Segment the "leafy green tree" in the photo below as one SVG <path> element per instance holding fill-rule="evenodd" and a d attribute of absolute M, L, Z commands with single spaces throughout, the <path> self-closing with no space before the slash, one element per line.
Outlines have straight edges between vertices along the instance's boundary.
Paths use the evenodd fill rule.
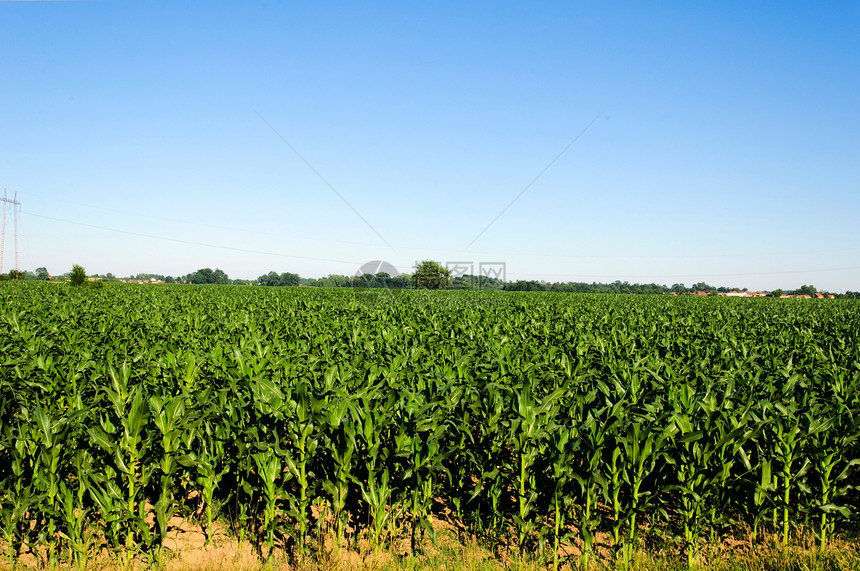
<path fill-rule="evenodd" d="M 266 286 L 275 286 L 279 285 L 279 277 L 277 273 L 271 270 L 268 274 L 262 275 L 258 277 L 257 281 L 259 285 Z"/>
<path fill-rule="evenodd" d="M 213 271 L 209 268 L 203 268 L 198 270 L 193 274 L 191 276 L 191 284 L 208 284 L 217 283 L 214 278 Z"/>
<path fill-rule="evenodd" d="M 430 289 L 440 289 L 448 286 L 451 280 L 449 269 L 445 268 L 435 261 L 425 260 L 418 264 L 415 271 L 411 276 L 416 287 Z"/>
<path fill-rule="evenodd" d="M 50 279 L 50 275 L 45 267 L 40 267 L 35 270 L 36 279 L 43 281 L 47 281 Z"/>
<path fill-rule="evenodd" d="M 24 272 L 23 271 L 15 270 L 14 269 L 9 272 L 8 276 L 10 280 L 24 280 L 26 276 Z"/>
<path fill-rule="evenodd" d="M 87 282 L 87 275 L 84 267 L 79 265 L 75 264 L 72 269 L 69 275 L 69 283 L 74 286 L 84 286 Z"/>
<path fill-rule="evenodd" d="M 293 273 L 285 272 L 280 275 L 280 285 L 285 286 L 295 287 L 300 285 L 300 275 Z"/>
<path fill-rule="evenodd" d="M 286 272 L 279 274 L 271 270 L 268 274 L 262 275 L 257 278 L 257 284 L 264 286 L 299 286 L 301 282 L 301 278 L 298 274 Z"/>
<path fill-rule="evenodd" d="M 229 278 L 226 273 L 221 270 L 216 268 L 214 271 L 209 268 L 202 268 L 190 275 L 190 282 L 193 284 L 229 284 L 230 282 Z"/>
<path fill-rule="evenodd" d="M 795 290 L 795 295 L 808 295 L 814 297 L 817 290 L 814 286 L 810 285 L 802 285 L 800 289 Z"/>
<path fill-rule="evenodd" d="M 344 275 L 334 274 L 330 274 L 327 278 L 335 287 L 345 287 L 350 285 L 350 278 Z"/>

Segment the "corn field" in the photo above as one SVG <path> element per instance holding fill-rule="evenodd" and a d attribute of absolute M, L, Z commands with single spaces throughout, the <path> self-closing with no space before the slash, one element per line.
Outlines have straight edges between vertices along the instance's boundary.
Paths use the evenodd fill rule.
<path fill-rule="evenodd" d="M 379 547 L 404 538 L 414 554 L 434 538 L 434 517 L 451 517 L 485 544 L 529 558 L 542 558 L 550 568 L 586 566 L 597 557 L 627 558 L 646 532 L 664 531 L 693 566 L 703 545 L 739 533 L 790 545 L 799 526 L 813 530 L 821 547 L 857 520 L 860 507 L 860 305 L 855 301 L 647 297 L 495 292 L 354 292 L 338 290 L 118 286 L 95 290 L 25 283 L 0 286 L 0 545 L 13 563 L 24 550 L 84 568 L 95 550 L 108 548 L 125 562 L 141 557 L 157 565 L 165 555 L 165 541 L 173 516 L 192 518 L 209 538 L 215 522 L 227 522 L 236 538 L 252 543 L 265 558 L 273 553 L 306 554 L 325 536 L 349 548 L 358 538 Z M 563 560 L 574 545 L 576 559 Z"/>

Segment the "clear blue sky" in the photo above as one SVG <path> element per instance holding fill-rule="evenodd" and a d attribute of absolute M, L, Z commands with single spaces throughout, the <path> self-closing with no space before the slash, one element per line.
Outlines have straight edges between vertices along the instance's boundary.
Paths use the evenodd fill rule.
<path fill-rule="evenodd" d="M 102 1 L 0 2 L 0 186 L 20 199 L 21 268 L 63 273 L 77 262 L 91 272 L 185 274 L 202 267 L 221 268 L 234 278 L 252 278 L 272 270 L 310 277 L 353 273 L 368 260 L 384 259 L 407 272 L 416 260 L 506 262 L 508 279 L 706 283 L 758 289 L 795 288 L 808 283 L 834 292 L 860 289 L 860 2 L 734 2 L 623 3 L 619 2 L 142 2 Z M 7 218 L 4 272 L 13 263 L 11 218 Z M 522 194 L 527 185 L 588 125 L 586 132 Z M 470 247 L 470 243 L 516 196 L 521 195 Z"/>

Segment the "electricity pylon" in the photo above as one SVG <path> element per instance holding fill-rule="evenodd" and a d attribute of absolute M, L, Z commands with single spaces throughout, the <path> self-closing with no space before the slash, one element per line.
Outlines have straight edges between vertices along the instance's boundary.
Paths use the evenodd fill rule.
<path fill-rule="evenodd" d="M 6 219 L 6 213 L 8 206 L 12 207 L 14 225 L 15 251 L 15 268 L 16 274 L 19 270 L 19 258 L 18 235 L 18 228 L 17 215 L 20 204 L 17 200 L 17 192 L 13 199 L 8 199 L 5 187 L 2 199 L 3 205 L 2 234 L 0 234 L 0 275 L 3 271 L 3 259 L 5 251 Z"/>

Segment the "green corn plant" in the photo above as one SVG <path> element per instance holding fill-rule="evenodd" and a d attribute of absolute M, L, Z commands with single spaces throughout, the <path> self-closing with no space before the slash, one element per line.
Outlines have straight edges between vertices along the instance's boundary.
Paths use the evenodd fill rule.
<path fill-rule="evenodd" d="M 603 461 L 609 440 L 608 436 L 615 428 L 621 417 L 621 402 L 611 406 L 607 405 L 600 410 L 587 412 L 577 428 L 583 459 L 582 470 L 573 476 L 579 489 L 579 494 L 583 504 L 580 508 L 579 523 L 583 546 L 580 562 L 583 568 L 587 569 L 595 547 L 595 542 L 600 520 L 597 509 L 600 499 L 605 497 L 608 484 Z"/>
<path fill-rule="evenodd" d="M 776 508 L 775 497 L 777 489 L 776 475 L 772 471 L 770 460 L 765 460 L 758 443 L 758 460 L 754 466 L 747 456 L 742 456 L 742 460 L 746 466 L 748 474 L 752 475 L 751 481 L 752 493 L 752 518 L 751 539 L 753 543 L 757 541 L 764 521 L 768 514 Z"/>
<path fill-rule="evenodd" d="M 434 544 L 436 540 L 435 531 L 430 520 L 430 507 L 438 491 L 440 480 L 447 472 L 444 464 L 447 454 L 442 447 L 447 431 L 447 425 L 441 417 L 442 410 L 436 402 L 424 400 L 422 396 L 411 392 L 403 403 L 402 419 L 395 437 L 396 456 L 406 459 L 406 467 L 402 477 L 408 492 L 408 497 L 410 520 L 410 547 L 413 554 L 420 553 L 419 541 L 427 534 Z"/>
<path fill-rule="evenodd" d="M 9 559 L 10 566 L 14 566 L 20 556 L 23 546 L 30 543 L 30 511 L 40 505 L 42 501 L 41 494 L 35 491 L 32 482 L 32 468 L 30 460 L 32 458 L 26 438 L 20 438 L 21 421 L 11 424 L 11 415 L 2 426 L 3 437 L 0 441 L 0 448 L 8 459 L 8 476 L 2 480 L 3 493 L 0 497 L 0 516 L 3 528 L 3 539 L 8 548 L 7 554 Z"/>
<path fill-rule="evenodd" d="M 709 458 L 702 458 L 712 452 L 709 441 L 700 442 L 705 434 L 700 430 L 695 430 L 689 418 L 681 416 L 672 420 L 678 428 L 678 435 L 674 442 L 683 452 L 679 454 L 674 453 L 667 456 L 667 462 L 675 468 L 680 496 L 680 510 L 683 527 L 684 550 L 687 556 L 688 566 L 693 567 L 697 559 L 698 541 L 704 524 L 702 517 L 705 511 L 707 498 L 703 496 L 714 479 L 708 469 Z"/>
<path fill-rule="evenodd" d="M 715 502 L 725 502 L 727 496 L 722 493 L 729 484 L 732 468 L 741 455 L 739 451 L 752 436 L 753 432 L 745 424 L 737 419 L 745 416 L 747 412 L 722 409 L 711 394 L 700 399 L 691 385 L 681 385 L 675 396 L 676 413 L 672 416 L 670 426 L 673 448 L 665 454 L 666 461 L 674 470 L 677 484 L 667 488 L 676 490 L 679 495 L 678 508 L 683 525 L 684 547 L 689 567 L 697 563 L 700 536 L 707 525 L 719 525 L 719 520 L 705 518 L 705 514 L 711 514 L 711 518 L 716 518 L 717 510 L 724 514 L 729 506 L 725 503 L 713 509 Z"/>
<path fill-rule="evenodd" d="M 261 492 L 264 504 L 262 526 L 263 538 L 266 549 L 265 556 L 270 557 L 274 549 L 275 533 L 277 522 L 277 503 L 283 495 L 281 484 L 283 471 L 283 466 L 280 458 L 275 452 L 271 451 L 253 453 L 252 458 L 256 467 L 262 489 Z"/>
<path fill-rule="evenodd" d="M 37 507 L 41 501 L 41 497 L 32 493 L 28 486 L 19 492 L 8 493 L 0 502 L 0 518 L 2 518 L 3 532 L 3 539 L 7 546 L 7 553 L 10 567 L 14 567 L 21 556 L 23 546 L 28 543 L 30 525 L 29 514 L 30 510 Z"/>
<path fill-rule="evenodd" d="M 745 478 L 743 472 L 747 456 L 747 449 L 751 450 L 760 434 L 761 428 L 760 424 L 756 423 L 752 412 L 755 402 L 752 395 L 744 395 L 736 391 L 736 385 L 733 379 L 709 385 L 707 394 L 701 399 L 700 406 L 703 412 L 700 418 L 709 420 L 706 424 L 709 433 L 720 437 L 711 460 L 715 469 L 717 484 L 712 488 L 713 496 L 709 501 L 708 517 L 710 524 L 710 541 L 718 544 L 720 535 L 735 522 L 729 514 L 734 499 L 743 487 Z M 704 415 L 705 410 L 712 411 L 710 415 Z M 718 415 L 713 411 L 722 410 Z"/>
<path fill-rule="evenodd" d="M 777 523 L 778 493 L 778 472 L 775 468 L 775 440 L 772 436 L 772 404 L 769 397 L 761 394 L 751 394 L 751 398 L 759 399 L 750 409 L 751 423 L 758 428 L 757 437 L 752 439 L 748 451 L 744 447 L 740 451 L 740 456 L 745 472 L 742 477 L 745 482 L 747 491 L 745 498 L 740 501 L 740 505 L 749 512 L 749 519 L 751 523 L 751 539 L 753 543 L 757 542 L 769 519 L 774 526 L 770 531 L 774 531 Z"/>
<path fill-rule="evenodd" d="M 470 431 L 475 442 L 470 457 L 470 461 L 477 478 L 470 500 L 480 497 L 482 501 L 478 506 L 477 522 L 480 527 L 479 532 L 489 541 L 492 548 L 497 550 L 502 540 L 501 536 L 505 522 L 502 504 L 509 484 L 512 462 L 511 454 L 507 441 L 506 425 L 509 407 L 506 387 L 499 383 L 492 382 L 486 384 L 476 397 L 478 402 Z"/>
<path fill-rule="evenodd" d="M 61 520 L 58 507 L 58 485 L 62 478 L 60 461 L 69 454 L 70 447 L 64 447 L 68 426 L 64 418 L 56 421 L 49 418 L 40 404 L 36 403 L 32 410 L 22 406 L 8 427 L 4 427 L 7 449 L 11 452 L 10 467 L 17 480 L 10 486 L 3 516 L 5 533 L 18 553 L 23 544 L 40 557 L 42 565 L 54 566 L 57 552 L 61 547 Z"/>
<path fill-rule="evenodd" d="M 549 459 L 549 472 L 551 484 L 551 493 L 550 506 L 552 518 L 552 571 L 558 571 L 560 563 L 560 551 L 563 545 L 568 543 L 571 533 L 567 529 L 570 521 L 571 501 L 570 487 L 574 479 L 573 465 L 579 454 L 578 447 L 579 443 L 575 428 L 561 424 L 553 424 L 548 431 L 549 437 L 547 452 Z"/>
<path fill-rule="evenodd" d="M 230 378 L 227 392 L 232 397 L 221 402 L 222 427 L 229 446 L 224 458 L 230 458 L 227 473 L 232 473 L 235 480 L 228 504 L 233 533 L 241 546 L 245 538 L 246 531 L 251 528 L 252 513 L 256 504 L 255 487 L 254 462 L 251 457 L 255 444 L 259 439 L 259 432 L 253 417 L 253 398 L 249 387 L 239 379 Z"/>
<path fill-rule="evenodd" d="M 60 533 L 69 546 L 69 559 L 75 563 L 76 567 L 80 570 L 86 569 L 90 544 L 87 540 L 84 524 L 88 511 L 80 507 L 79 499 L 71 488 L 61 482 L 59 498 L 60 513 L 66 525 Z"/>
<path fill-rule="evenodd" d="M 851 477 L 860 463 L 860 458 L 852 458 L 846 454 L 860 438 L 860 416 L 857 409 L 852 411 L 838 392 L 832 399 L 814 402 L 811 413 L 814 419 L 808 430 L 810 455 L 813 470 L 816 476 L 814 505 L 819 514 L 818 537 L 820 550 L 824 551 L 827 546 L 829 538 L 835 534 L 835 517 L 849 518 L 851 510 L 846 501 L 851 491 Z"/>
<path fill-rule="evenodd" d="M 154 504 L 155 518 L 155 559 L 157 564 L 161 566 L 163 546 L 169 530 L 169 523 L 177 507 L 174 491 L 176 476 L 184 455 L 183 437 L 188 429 L 189 416 L 185 408 L 186 395 L 179 395 L 169 399 L 163 395 L 155 395 L 149 398 L 149 407 L 152 420 L 161 437 L 158 447 L 153 446 L 156 457 L 159 474 L 158 496 Z"/>
<path fill-rule="evenodd" d="M 796 490 L 796 482 L 807 473 L 809 466 L 804 456 L 804 446 L 806 437 L 798 420 L 792 403 L 787 407 L 778 402 L 774 407 L 787 418 L 777 420 L 774 424 L 773 436 L 777 441 L 775 460 L 780 467 L 779 476 L 779 487 L 781 492 L 780 503 L 782 545 L 787 546 L 789 542 L 792 506 L 791 498 L 792 492 Z M 798 467 L 798 461 L 804 462 Z"/>
<path fill-rule="evenodd" d="M 668 419 L 665 413 L 655 417 L 650 414 L 644 417 L 637 415 L 627 423 L 625 429 L 615 434 L 616 447 L 611 451 L 610 482 L 610 498 L 614 516 L 612 531 L 613 543 L 625 565 L 630 563 L 636 535 L 637 515 L 658 510 L 657 500 L 662 491 L 660 483 L 665 481 L 665 465 L 663 455 L 671 442 L 670 431 L 666 427 Z M 626 528 L 626 537 L 621 536 Z"/>
<path fill-rule="evenodd" d="M 848 483 L 850 476 L 860 464 L 860 458 L 855 458 L 847 461 L 839 456 L 845 448 L 833 449 L 826 445 L 819 444 L 826 438 L 813 439 L 812 446 L 818 449 L 814 453 L 813 464 L 820 480 L 820 492 L 816 502 L 817 508 L 820 513 L 818 536 L 820 550 L 824 551 L 827 547 L 829 538 L 835 535 L 835 517 L 840 516 L 846 519 L 850 517 L 851 508 L 843 503 L 836 503 L 842 501 L 850 492 L 852 487 Z M 859 438 L 856 433 L 842 440 L 847 445 Z"/>
<path fill-rule="evenodd" d="M 391 521 L 391 513 L 388 508 L 393 492 L 389 467 L 377 468 L 375 461 L 367 468 L 373 471 L 373 476 L 369 478 L 368 483 L 358 482 L 362 498 L 369 510 L 369 528 L 371 544 L 376 547 L 381 545 Z"/>
<path fill-rule="evenodd" d="M 250 359 L 244 363 L 249 367 L 254 367 L 253 372 L 256 378 L 249 384 L 253 394 L 253 403 L 257 422 L 256 426 L 250 426 L 245 437 L 252 446 L 250 456 L 256 469 L 257 484 L 263 489 L 254 491 L 262 498 L 262 543 L 258 542 L 259 547 L 266 546 L 265 558 L 272 557 L 276 530 L 281 531 L 281 520 L 277 503 L 288 496 L 287 482 L 297 476 L 295 468 L 285 471 L 285 458 L 289 453 L 282 448 L 279 435 L 280 427 L 288 421 L 284 416 L 286 397 L 277 382 L 273 379 L 259 376 L 265 365 L 262 359 L 252 363 Z"/>
<path fill-rule="evenodd" d="M 355 478 L 355 483 L 359 486 L 362 498 L 368 511 L 368 526 L 370 543 L 376 547 L 380 546 L 391 520 L 390 504 L 394 491 L 391 485 L 391 467 L 389 463 L 391 452 L 387 445 L 392 426 L 391 408 L 393 404 L 391 396 L 384 401 L 380 398 L 372 398 L 368 396 L 362 399 L 358 410 L 360 415 L 357 436 L 358 446 L 362 453 L 361 461 L 366 465 L 366 480 Z"/>
<path fill-rule="evenodd" d="M 331 502 L 335 541 L 339 544 L 344 538 L 349 515 L 346 511 L 351 482 L 351 475 L 355 466 L 356 444 L 356 431 L 351 402 L 345 398 L 341 398 L 328 407 L 326 420 L 327 426 L 325 433 L 328 437 L 327 451 L 330 456 L 331 471 L 323 480 L 322 485 Z"/>
<path fill-rule="evenodd" d="M 284 450 L 279 446 L 279 433 L 284 423 L 284 395 L 280 385 L 280 378 L 269 369 L 273 364 L 269 350 L 255 337 L 249 342 L 240 336 L 238 345 L 218 358 L 227 369 L 231 398 L 224 412 L 233 429 L 232 439 L 235 446 L 233 471 L 237 479 L 233 496 L 234 506 L 233 523 L 235 532 L 241 542 L 246 529 L 251 529 L 256 547 L 261 556 L 270 557 L 273 551 L 275 532 L 283 529 L 277 503 L 286 496 L 283 469 Z M 263 521 L 257 519 L 261 514 Z"/>
<path fill-rule="evenodd" d="M 286 421 L 286 439 L 290 444 L 285 453 L 284 462 L 298 489 L 296 494 L 291 494 L 289 498 L 290 508 L 287 514 L 298 524 L 297 537 L 299 554 L 304 556 L 306 543 L 310 528 L 312 494 L 316 494 L 315 484 L 317 477 L 313 470 L 319 442 L 319 429 L 321 413 L 325 400 L 316 397 L 307 384 L 301 383 L 295 387 L 293 392 L 285 398 L 285 405 L 288 411 Z"/>
<path fill-rule="evenodd" d="M 107 527 L 106 531 L 114 540 L 114 548 L 122 548 L 123 563 L 128 565 L 139 546 L 149 550 L 153 540 L 147 517 L 147 509 L 145 503 L 145 491 L 155 467 L 144 462 L 151 443 L 146 431 L 150 416 L 149 402 L 140 386 L 130 384 L 131 371 L 129 362 L 124 362 L 119 371 L 109 365 L 108 371 L 110 384 L 103 389 L 109 406 L 99 419 L 99 425 L 90 427 L 88 431 L 91 442 L 102 451 L 107 470 L 102 477 L 94 479 L 92 490 Z"/>
<path fill-rule="evenodd" d="M 516 489 L 518 512 L 513 518 L 517 534 L 517 541 L 521 557 L 525 554 L 528 540 L 539 527 L 533 515 L 538 496 L 536 474 L 533 468 L 544 452 L 550 420 L 556 416 L 559 398 L 564 392 L 563 388 L 558 388 L 538 402 L 533 401 L 530 384 L 525 384 L 521 391 L 514 391 L 513 400 L 514 415 L 509 428 L 509 439 L 513 446 L 517 472 L 514 478 Z"/>
<path fill-rule="evenodd" d="M 61 533 L 68 545 L 69 551 L 69 560 L 73 562 L 79 571 L 84 571 L 87 567 L 90 549 L 94 542 L 93 535 L 87 524 L 91 510 L 88 494 L 89 483 L 93 470 L 93 457 L 89 450 L 82 448 L 75 451 L 71 461 L 72 467 L 72 473 L 70 478 L 59 483 L 60 511 L 63 523 Z"/>
<path fill-rule="evenodd" d="M 604 451 L 608 458 L 605 463 L 606 483 L 604 490 L 607 502 L 612 507 L 613 519 L 611 535 L 616 557 L 621 557 L 621 533 L 624 523 L 624 509 L 621 497 L 624 481 L 626 462 L 624 456 L 623 438 L 622 433 L 627 431 L 626 425 L 628 421 L 626 411 L 623 411 L 622 419 L 615 426 L 613 431 L 607 435 L 607 442 Z"/>
<path fill-rule="evenodd" d="M 213 522 L 221 504 L 216 498 L 216 493 L 222 480 L 230 467 L 227 457 L 228 441 L 232 432 L 230 422 L 224 418 L 225 413 L 236 401 L 227 398 L 228 392 L 224 390 L 214 391 L 209 388 L 193 393 L 194 405 L 198 412 L 196 418 L 189 418 L 182 437 L 184 441 L 184 454 L 175 460 L 187 470 L 193 487 L 200 495 L 202 503 L 202 527 L 205 547 L 211 544 L 213 533 Z"/>
<path fill-rule="evenodd" d="M 473 380 L 466 357 L 458 356 L 453 359 L 452 375 L 458 380 L 451 388 L 446 398 L 447 413 L 446 417 L 449 421 L 448 439 L 443 448 L 451 452 L 445 462 L 446 470 L 451 480 L 450 499 L 453 511 L 460 520 L 467 521 L 466 509 L 472 490 L 470 479 L 475 462 L 472 450 L 477 448 L 476 439 L 478 435 L 472 429 L 472 415 L 479 415 L 477 398 L 474 398 L 478 390 L 473 386 Z"/>
<path fill-rule="evenodd" d="M 108 466 L 104 466 L 102 471 L 97 471 L 92 474 L 88 486 L 88 493 L 98 513 L 100 531 L 111 549 L 116 553 L 121 555 L 122 548 L 128 539 L 126 531 L 133 528 L 129 523 L 130 517 L 127 512 L 127 499 L 123 489 L 118 485 L 117 471 Z M 128 565 L 131 561 L 132 553 L 128 553 L 122 558 L 124 564 Z M 131 550 L 134 546 L 128 546 L 127 551 Z"/>
<path fill-rule="evenodd" d="M 761 453 L 771 473 L 772 481 L 771 486 L 775 488 L 772 497 L 773 512 L 772 521 L 780 534 L 783 547 L 789 544 L 793 508 L 792 493 L 797 493 L 798 482 L 804 482 L 807 474 L 811 468 L 811 463 L 806 454 L 806 446 L 810 433 L 812 419 L 809 415 L 807 405 L 797 399 L 798 394 L 804 394 L 808 391 L 799 374 L 792 374 L 784 382 L 771 388 L 771 394 L 760 403 L 760 409 L 757 413 L 765 427 L 767 437 L 765 446 Z"/>
<path fill-rule="evenodd" d="M 61 491 L 60 487 L 66 474 L 66 467 L 71 461 L 71 456 L 74 452 L 74 446 L 69 437 L 69 433 L 75 430 L 75 426 L 85 412 L 79 411 L 52 420 L 41 406 L 37 405 L 31 414 L 35 429 L 30 432 L 30 437 L 35 439 L 33 446 L 36 452 L 33 470 L 33 480 L 36 487 L 43 495 L 42 516 L 40 535 L 40 542 L 46 546 L 48 563 L 52 565 L 63 524 L 60 507 Z"/>

